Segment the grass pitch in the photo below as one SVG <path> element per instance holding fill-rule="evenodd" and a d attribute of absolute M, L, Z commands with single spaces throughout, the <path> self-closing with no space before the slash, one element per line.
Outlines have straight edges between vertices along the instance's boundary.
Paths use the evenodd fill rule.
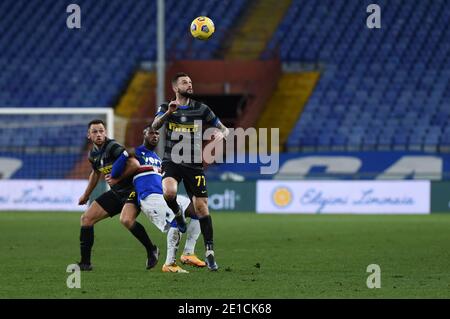
<path fill-rule="evenodd" d="M 145 254 L 143 249 L 130 233 L 120 224 L 117 216 L 103 221 L 96 225 L 93 258 L 94 271 L 81 273 L 81 289 L 68 289 L 66 267 L 79 259 L 79 213 L 9 213 L 1 212 L 0 217 L 0 298 L 450 298 L 450 215 L 405 216 L 305 215 L 260 215 L 248 213 L 213 213 L 217 261 L 221 269 L 215 274 L 207 270 L 187 267 L 189 274 L 169 274 L 160 272 L 165 258 L 165 235 L 161 233 L 143 216 L 138 217 L 162 251 L 158 267 L 149 271 L 145 269 Z M 381 268 L 381 289 L 368 289 L 365 282 L 370 274 L 365 271 L 369 264 L 378 264 Z M 203 256 L 203 240 L 200 236 L 197 246 L 198 255 Z"/>

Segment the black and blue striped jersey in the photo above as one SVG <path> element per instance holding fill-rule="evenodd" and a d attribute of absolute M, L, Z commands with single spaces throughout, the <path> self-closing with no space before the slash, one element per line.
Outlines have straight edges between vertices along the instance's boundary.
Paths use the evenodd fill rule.
<path fill-rule="evenodd" d="M 177 154 L 183 156 L 182 152 L 178 153 L 179 149 L 188 149 L 190 152 L 190 156 L 186 156 L 187 160 L 183 160 L 180 164 L 192 168 L 202 168 L 202 159 L 201 155 L 203 142 L 203 132 L 207 125 L 217 127 L 220 122 L 218 118 L 210 108 L 206 104 L 190 99 L 188 105 L 181 106 L 166 119 L 166 127 L 165 125 L 166 135 L 163 162 L 174 161 L 172 152 L 174 147 L 177 146 Z M 156 116 L 163 115 L 168 109 L 168 103 L 164 103 L 159 108 Z M 183 143 L 182 147 L 178 143 Z"/>
<path fill-rule="evenodd" d="M 90 152 L 88 158 L 93 170 L 99 171 L 105 175 L 111 173 L 112 166 L 115 160 L 122 154 L 125 149 L 124 147 L 113 139 L 109 139 L 107 138 L 102 146 L 98 148 L 94 143 L 94 146 Z M 129 192 L 133 191 L 133 183 L 132 176 L 124 179 L 115 185 L 111 187 L 111 190 L 119 195 L 124 195 Z"/>

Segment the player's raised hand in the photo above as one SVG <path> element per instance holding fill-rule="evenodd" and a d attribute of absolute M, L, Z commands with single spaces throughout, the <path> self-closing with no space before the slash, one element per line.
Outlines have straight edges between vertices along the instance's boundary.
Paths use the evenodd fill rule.
<path fill-rule="evenodd" d="M 168 109 L 169 113 L 173 113 L 177 110 L 180 105 L 177 101 L 171 101 L 168 106 Z"/>
<path fill-rule="evenodd" d="M 88 202 L 89 198 L 90 197 L 84 194 L 79 198 L 78 205 L 84 205 Z"/>

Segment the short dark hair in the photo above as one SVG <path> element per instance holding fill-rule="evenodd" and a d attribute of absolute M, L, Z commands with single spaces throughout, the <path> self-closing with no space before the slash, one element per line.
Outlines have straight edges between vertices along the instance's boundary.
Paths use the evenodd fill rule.
<path fill-rule="evenodd" d="M 148 126 L 147 124 L 143 130 L 143 134 L 146 134 L 146 132 L 151 131 L 159 132 L 157 131 L 159 130 L 154 129 L 151 124 L 148 124 Z"/>
<path fill-rule="evenodd" d="M 102 124 L 106 129 L 106 125 L 104 121 L 100 119 L 95 119 L 91 121 L 88 124 L 88 129 L 90 129 L 91 125 L 100 124 Z"/>
<path fill-rule="evenodd" d="M 177 73 L 176 73 L 174 77 L 172 79 L 172 84 L 176 84 L 179 78 L 182 77 L 189 77 L 189 75 L 183 72 L 179 72 Z"/>

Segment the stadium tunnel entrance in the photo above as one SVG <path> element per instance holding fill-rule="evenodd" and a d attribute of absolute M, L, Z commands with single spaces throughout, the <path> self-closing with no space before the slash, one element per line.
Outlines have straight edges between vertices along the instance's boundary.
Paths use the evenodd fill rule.
<path fill-rule="evenodd" d="M 203 103 L 212 107 L 214 113 L 218 116 L 224 125 L 228 127 L 234 127 L 237 120 L 242 115 L 245 110 L 247 102 L 249 98 L 247 95 L 241 94 L 217 95 L 203 95 L 197 94 L 192 98 Z"/>

